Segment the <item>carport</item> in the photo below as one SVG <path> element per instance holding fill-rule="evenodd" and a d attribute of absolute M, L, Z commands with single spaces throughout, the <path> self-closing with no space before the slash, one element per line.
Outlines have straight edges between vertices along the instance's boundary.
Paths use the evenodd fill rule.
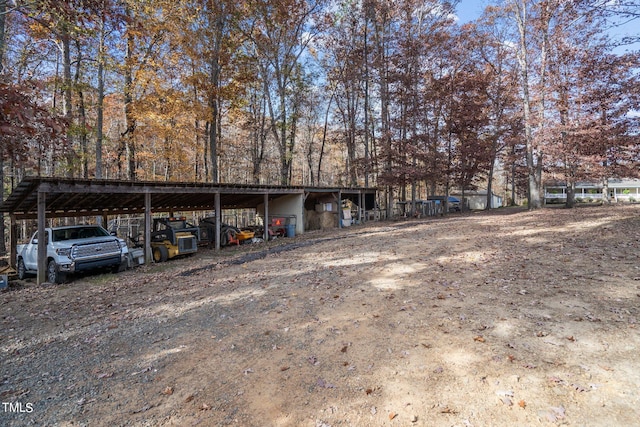
<path fill-rule="evenodd" d="M 292 186 L 279 186 L 244 184 L 218 184 L 187 182 L 157 182 L 35 177 L 25 177 L 14 189 L 11 194 L 0 206 L 0 212 L 8 213 L 10 218 L 10 236 L 9 243 L 10 263 L 13 268 L 16 264 L 17 234 L 17 220 L 37 219 L 38 235 L 44 235 L 47 218 L 91 216 L 102 217 L 105 225 L 109 215 L 133 214 L 144 214 L 145 230 L 145 262 L 151 263 L 150 233 L 153 212 L 179 212 L 213 210 L 216 218 L 215 249 L 220 250 L 220 229 L 222 209 L 256 208 L 261 207 L 265 218 L 269 218 L 269 204 L 282 198 L 299 198 L 301 207 L 310 192 L 323 192 L 336 194 L 339 200 L 344 194 L 375 195 L 376 189 L 351 189 Z M 38 245 L 38 284 L 44 281 L 46 266 L 46 245 Z M 264 238 L 268 240 L 268 228 L 265 223 Z M 288 214 L 302 216 L 302 212 L 288 212 Z"/>

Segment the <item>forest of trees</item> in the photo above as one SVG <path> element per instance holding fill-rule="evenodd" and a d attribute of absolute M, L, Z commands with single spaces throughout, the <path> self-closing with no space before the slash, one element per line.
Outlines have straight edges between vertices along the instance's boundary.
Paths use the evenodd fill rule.
<path fill-rule="evenodd" d="M 376 186 L 382 190 L 384 206 L 455 188 L 464 191 L 499 184 L 508 201 L 523 196 L 531 208 L 541 207 L 543 179 L 565 182 L 570 190 L 579 181 L 638 175 L 640 94 L 638 37 L 612 38 L 612 24 L 636 20 L 640 14 L 638 0 L 495 0 L 476 21 L 460 25 L 455 16 L 456 1 L 409 0 L 0 0 L 0 176 L 5 196 L 26 175 L 154 181 L 184 181 L 306 185 Z"/>

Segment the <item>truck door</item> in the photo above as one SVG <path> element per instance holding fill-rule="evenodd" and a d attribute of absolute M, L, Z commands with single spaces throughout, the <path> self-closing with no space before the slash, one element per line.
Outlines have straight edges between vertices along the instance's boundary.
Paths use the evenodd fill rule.
<path fill-rule="evenodd" d="M 23 258 L 25 266 L 29 270 L 37 270 L 37 265 L 38 245 L 39 241 L 38 236 L 37 231 L 27 245 L 23 254 Z M 45 231 L 45 240 L 44 244 L 47 245 L 48 241 L 49 233 Z"/>

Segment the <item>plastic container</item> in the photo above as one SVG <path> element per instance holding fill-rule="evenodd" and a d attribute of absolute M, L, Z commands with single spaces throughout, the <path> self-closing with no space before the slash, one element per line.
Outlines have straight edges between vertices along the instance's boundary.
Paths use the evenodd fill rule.
<path fill-rule="evenodd" d="M 295 224 L 287 224 L 286 227 L 286 237 L 291 237 L 289 238 L 295 237 L 295 228 L 296 228 Z"/>

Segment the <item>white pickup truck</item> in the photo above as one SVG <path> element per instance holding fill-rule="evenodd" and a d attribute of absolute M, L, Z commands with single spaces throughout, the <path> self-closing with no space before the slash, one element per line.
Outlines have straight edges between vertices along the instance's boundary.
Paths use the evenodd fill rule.
<path fill-rule="evenodd" d="M 116 272 L 127 268 L 129 249 L 124 241 L 113 235 L 99 225 L 80 225 L 53 228 L 46 228 L 47 281 L 53 283 L 63 283 L 68 273 L 103 268 L 109 268 Z M 24 279 L 27 274 L 36 274 L 38 266 L 37 260 L 38 254 L 38 236 L 36 231 L 28 243 L 17 246 L 17 267 L 19 279 Z"/>

